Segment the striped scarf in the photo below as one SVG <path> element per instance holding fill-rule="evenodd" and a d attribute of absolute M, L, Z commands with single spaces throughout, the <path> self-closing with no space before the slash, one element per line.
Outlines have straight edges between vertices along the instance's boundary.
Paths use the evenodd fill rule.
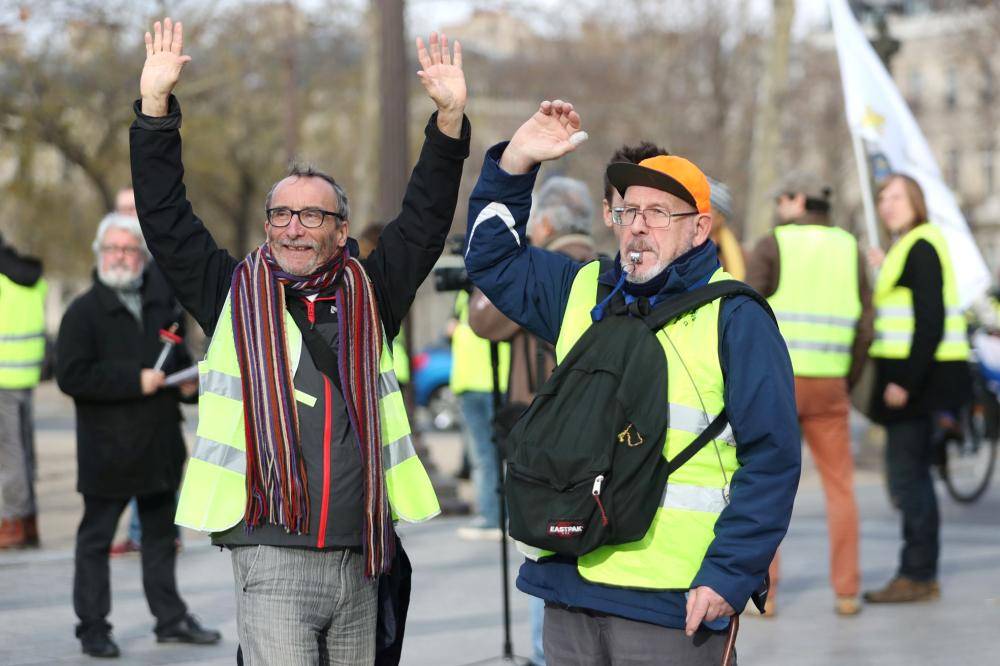
<path fill-rule="evenodd" d="M 301 277 L 281 272 L 266 242 L 238 265 L 232 280 L 233 328 L 243 390 L 247 469 L 247 502 L 244 518 L 249 531 L 265 522 L 283 526 L 289 533 L 307 534 L 310 521 L 310 507 L 285 324 L 285 288 L 307 296 L 335 289 L 339 316 L 338 368 L 348 414 L 363 463 L 365 512 L 363 535 L 366 577 L 372 578 L 389 570 L 394 554 L 393 528 L 386 495 L 381 456 L 381 436 L 377 392 L 382 336 L 372 285 L 361 264 L 350 256 L 346 248 L 312 275 Z"/>

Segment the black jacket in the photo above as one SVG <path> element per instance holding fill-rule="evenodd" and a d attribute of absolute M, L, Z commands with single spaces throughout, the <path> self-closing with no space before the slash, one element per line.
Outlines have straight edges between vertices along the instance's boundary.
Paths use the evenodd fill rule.
<path fill-rule="evenodd" d="M 161 275 L 154 269 L 147 269 L 142 289 L 143 321 L 142 328 L 112 290 L 95 278 L 93 287 L 71 303 L 61 322 L 57 343 L 56 377 L 61 390 L 73 398 L 76 406 L 78 479 L 77 488 L 80 493 L 108 497 L 128 497 L 178 489 L 186 451 L 180 427 L 179 392 L 175 389 L 164 389 L 151 396 L 142 396 L 140 384 L 140 369 L 153 367 L 164 345 L 159 339 L 159 330 L 179 321 L 181 312 Z M 163 369 L 168 373 L 187 367 L 193 362 L 182 344 L 173 349 Z"/>
<path fill-rule="evenodd" d="M 971 394 L 971 382 L 968 363 L 963 361 L 940 362 L 934 359 L 936 349 L 944 334 L 945 314 L 942 266 L 934 247 L 926 240 L 919 240 L 911 247 L 897 284 L 911 289 L 915 322 L 915 328 L 909 357 L 905 359 L 876 358 L 876 379 L 871 400 L 871 418 L 881 424 L 920 418 L 935 410 L 953 409 L 967 402 Z M 909 391 L 908 403 L 902 409 L 892 409 L 885 405 L 883 398 L 886 385 L 892 381 Z"/>
<path fill-rule="evenodd" d="M 214 333 L 239 260 L 218 246 L 186 198 L 181 157 L 180 106 L 171 96 L 167 116 L 155 118 L 142 115 L 138 101 L 135 107 L 136 119 L 130 130 L 131 166 L 138 213 L 148 247 L 176 293 L 179 300 L 210 336 Z M 425 130 L 425 142 L 411 176 L 398 217 L 386 226 L 370 256 L 361 260 L 373 284 L 380 318 L 389 339 L 395 338 L 419 287 L 441 255 L 456 207 L 463 163 L 469 152 L 470 126 L 464 119 L 461 138 L 455 140 L 439 132 L 433 115 Z M 331 438 L 304 435 L 302 445 L 310 496 L 320 495 L 325 484 L 330 484 L 329 512 L 317 501 L 312 502 L 309 535 L 289 535 L 276 526 L 264 525 L 247 535 L 242 523 L 227 531 L 212 536 L 215 543 L 231 545 L 254 543 L 322 547 L 360 545 L 363 480 L 360 456 L 341 393 L 334 387 L 330 397 Z M 286 294 L 287 307 L 303 334 L 304 343 L 317 371 L 339 386 L 335 359 L 338 346 L 336 314 L 325 308 L 316 308 L 315 330 L 306 319 L 306 307 L 296 294 Z M 300 423 L 304 434 L 311 431 L 312 411 L 322 413 L 326 406 L 322 389 L 315 392 L 321 398 L 308 414 L 299 406 Z M 328 531 L 319 532 L 318 516 L 327 514 Z M 317 344 L 330 350 L 324 354 L 312 353 Z M 348 241 L 353 256 L 358 256 L 354 239 Z M 311 364 L 300 364 L 300 373 Z"/>
<path fill-rule="evenodd" d="M 31 287 L 40 279 L 42 272 L 42 264 L 37 258 L 20 255 L 10 246 L 6 245 L 2 236 L 0 236 L 0 272 L 14 282 L 22 286 Z"/>

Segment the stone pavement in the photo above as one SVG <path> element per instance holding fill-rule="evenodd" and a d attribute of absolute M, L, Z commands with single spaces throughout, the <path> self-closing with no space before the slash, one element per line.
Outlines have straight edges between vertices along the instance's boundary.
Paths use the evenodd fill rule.
<path fill-rule="evenodd" d="M 812 470 L 804 473 L 791 530 L 783 545 L 783 574 L 778 616 L 772 620 L 744 615 L 738 646 L 740 664 L 881 666 L 999 664 L 993 644 L 1000 625 L 1000 479 L 979 503 L 967 508 L 943 498 L 942 600 L 935 603 L 898 607 L 868 607 L 856 618 L 835 617 L 829 588 L 822 494 Z M 71 630 L 75 621 L 71 605 L 72 543 L 82 504 L 73 488 L 75 477 L 71 405 L 49 387 L 44 387 L 38 400 L 42 550 L 0 553 L 0 665 L 96 663 L 82 654 Z M 499 544 L 458 540 L 454 531 L 466 518 L 440 518 L 423 525 L 403 527 L 402 535 L 415 569 L 414 587 L 403 664 L 457 666 L 501 654 Z M 233 664 L 236 650 L 233 587 L 228 555 L 210 547 L 204 537 L 187 532 L 177 571 L 183 596 L 206 625 L 219 628 L 225 634 L 223 644 L 211 647 L 159 646 L 153 641 L 151 619 L 141 588 L 139 560 L 135 555 L 112 560 L 114 636 L 124 652 L 119 664 Z M 898 525 L 876 470 L 860 471 L 856 484 L 862 513 L 862 560 L 865 587 L 880 585 L 892 575 L 898 547 Z M 519 655 L 529 652 L 526 596 L 512 590 L 514 648 Z M 432 454 L 444 470 L 454 469 L 458 451 L 457 437 L 437 435 L 427 439 Z M 511 547 L 512 563 L 519 559 Z"/>

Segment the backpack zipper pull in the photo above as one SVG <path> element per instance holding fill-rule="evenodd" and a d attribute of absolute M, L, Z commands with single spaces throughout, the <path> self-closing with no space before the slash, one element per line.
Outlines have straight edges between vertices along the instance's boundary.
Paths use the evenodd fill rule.
<path fill-rule="evenodd" d="M 607 526 L 609 522 L 602 502 L 600 498 L 601 488 L 604 479 L 604 475 L 598 475 L 595 479 L 592 491 L 592 495 L 597 503 L 600 511 L 603 526 Z"/>

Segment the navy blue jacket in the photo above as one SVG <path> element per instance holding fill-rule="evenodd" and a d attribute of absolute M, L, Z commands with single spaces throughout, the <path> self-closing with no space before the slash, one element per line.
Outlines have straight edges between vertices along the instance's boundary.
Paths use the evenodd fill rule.
<path fill-rule="evenodd" d="M 739 296 L 726 300 L 721 311 L 720 357 L 725 384 L 725 400 L 741 466 L 731 481 L 731 502 L 716 521 L 715 537 L 691 586 L 711 587 L 739 612 L 752 594 L 763 589 L 766 572 L 789 523 L 800 472 L 801 455 L 792 370 L 786 346 L 772 318 L 750 298 Z M 498 164 L 506 143 L 488 150 L 481 175 L 470 199 L 465 262 L 470 278 L 504 314 L 539 337 L 556 342 L 572 283 L 582 265 L 563 255 L 527 246 L 525 231 L 537 169 L 525 175 L 508 175 Z M 539 562 L 525 561 L 516 584 L 524 592 L 554 602 L 675 628 L 685 625 L 685 593 L 619 589 L 586 582 L 578 574 L 574 562 L 556 558 Z M 708 241 L 670 263 L 654 302 L 706 283 L 719 266 L 714 245 Z M 615 284 L 620 274 L 620 266 L 599 276 L 602 283 Z M 727 619 L 707 624 L 712 630 L 726 627 Z M 641 287 L 627 284 L 626 291 L 638 291 Z"/>

